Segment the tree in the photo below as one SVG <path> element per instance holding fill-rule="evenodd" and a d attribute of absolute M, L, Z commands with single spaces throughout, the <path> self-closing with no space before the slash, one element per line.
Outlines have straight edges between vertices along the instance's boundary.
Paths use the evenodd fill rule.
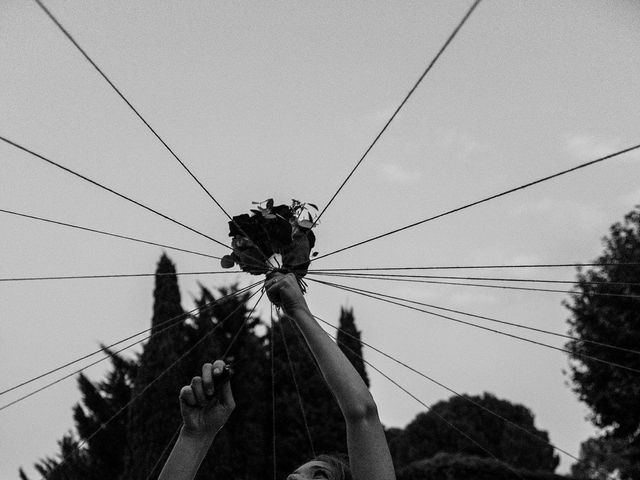
<path fill-rule="evenodd" d="M 570 310 L 569 334 L 577 339 L 567 342 L 567 347 L 571 352 L 570 376 L 574 392 L 592 410 L 591 420 L 598 427 L 606 430 L 608 438 L 621 440 L 625 445 L 625 460 L 621 466 L 622 477 L 640 479 L 640 471 L 624 464 L 640 465 L 640 408 L 640 376 L 635 372 L 610 365 L 614 363 L 640 371 L 640 356 L 629 350 L 639 350 L 640 340 L 640 207 L 636 207 L 619 222 L 611 226 L 608 236 L 603 238 L 604 252 L 592 263 L 599 263 L 596 267 L 578 271 L 576 288 L 577 292 L 565 306 Z M 602 344 L 614 345 L 621 349 L 608 348 Z"/>
<path fill-rule="evenodd" d="M 342 307 L 340 317 L 340 327 L 337 334 L 337 343 L 345 355 L 356 369 L 367 386 L 371 386 L 366 371 L 362 353 L 361 332 L 357 330 L 353 313 L 353 309 L 347 309 Z"/>
<path fill-rule="evenodd" d="M 82 401 L 74 407 L 74 421 L 77 434 L 67 433 L 58 443 L 60 451 L 56 458 L 48 457 L 36 463 L 35 467 L 39 474 L 50 480 L 84 479 L 91 480 L 112 480 L 120 475 L 123 469 L 124 448 L 126 444 L 126 431 L 127 411 L 126 406 L 131 396 L 131 383 L 136 371 L 135 363 L 117 355 L 103 347 L 104 351 L 111 355 L 112 369 L 108 371 L 105 380 L 93 384 L 83 373 L 78 378 L 78 386 L 82 395 Z M 27 476 L 21 471 L 21 479 L 27 480 Z"/>
<path fill-rule="evenodd" d="M 156 273 L 151 324 L 152 335 L 137 358 L 129 362 L 116 355 L 112 356 L 113 368 L 102 381 L 94 382 L 82 375 L 77 379 L 83 401 L 74 408 L 75 432 L 65 434 L 59 444 L 60 453 L 36 463 L 37 472 L 49 480 L 141 480 L 157 477 L 172 445 L 171 440 L 181 424 L 178 390 L 201 372 L 202 364 L 222 357 L 233 364 L 232 387 L 236 401 L 236 408 L 228 423 L 216 438 L 213 449 L 205 458 L 197 477 L 201 480 L 234 478 L 244 480 L 265 477 L 272 464 L 272 438 L 276 439 L 277 473 L 282 477 L 311 456 L 314 449 L 319 453 L 346 452 L 345 424 L 337 404 L 325 383 L 301 334 L 290 320 L 276 321 L 266 329 L 258 317 L 249 313 L 253 303 L 248 293 L 238 294 L 238 285 L 232 285 L 213 292 L 201 285 L 197 314 L 187 316 L 182 307 L 175 266 L 165 254 L 161 256 Z M 343 311 L 343 328 L 355 337 L 359 336 L 352 311 Z M 272 383 L 275 387 L 276 432 L 272 429 L 273 416 Z M 347 338 L 351 349 L 361 355 L 361 345 Z M 366 380 L 366 372 L 362 363 L 357 367 Z M 313 449 L 307 439 L 307 425 L 313 441 Z M 299 397 L 305 410 L 306 426 L 301 412 Z M 20 472 L 22 480 L 28 480 L 24 472 Z"/>
<path fill-rule="evenodd" d="M 273 322 L 273 330 L 269 330 L 269 343 L 273 337 L 274 362 L 273 367 L 275 375 L 269 377 L 268 390 L 271 395 L 271 378 L 276 394 L 274 411 L 269 401 L 269 416 L 270 422 L 275 409 L 275 424 L 276 470 L 277 478 L 283 478 L 296 467 L 312 457 L 314 453 L 346 453 L 346 428 L 339 406 L 326 384 L 311 352 L 296 325 L 285 316 L 281 320 Z M 273 437 L 273 429 L 269 428 L 269 442 Z M 273 461 L 272 455 L 268 457 Z"/>
<path fill-rule="evenodd" d="M 195 302 L 200 309 L 194 319 L 190 344 L 195 346 L 194 354 L 190 359 L 191 376 L 199 374 L 202 363 L 224 357 L 231 364 L 234 372 L 230 382 L 236 403 L 236 409 L 223 430 L 217 436 L 214 447 L 205 458 L 198 473 L 197 479 L 226 478 L 247 479 L 260 478 L 267 469 L 268 458 L 265 454 L 268 444 L 267 432 L 270 420 L 266 414 L 271 403 L 266 384 L 268 373 L 268 361 L 264 339 L 256 334 L 255 329 L 262 323 L 260 319 L 249 315 L 249 293 L 235 295 L 239 286 L 235 285 L 220 289 L 218 298 L 208 289 L 201 285 L 201 297 Z M 189 379 L 182 379 L 183 384 Z M 219 300 L 228 295 L 224 301 Z"/>
<path fill-rule="evenodd" d="M 116 479 L 124 470 L 124 451 L 126 444 L 126 434 L 128 414 L 128 404 L 131 398 L 132 381 L 136 374 L 137 366 L 134 362 L 109 352 L 112 360 L 113 368 L 107 375 L 105 380 L 95 383 L 91 382 L 83 373 L 78 377 L 78 384 L 83 396 L 83 404 L 77 404 L 74 409 L 74 418 L 78 435 L 87 442 L 84 447 L 86 454 L 91 460 L 92 479 Z"/>
<path fill-rule="evenodd" d="M 58 441 L 59 452 L 56 458 L 48 457 L 40 460 L 33 466 L 40 475 L 48 480 L 91 479 L 94 479 L 90 467 L 90 459 L 83 449 L 78 448 L 78 442 L 71 433 L 64 435 L 62 439 Z M 30 480 L 21 468 L 19 472 L 21 480 Z"/>
<path fill-rule="evenodd" d="M 455 396 L 446 401 L 437 402 L 428 412 L 420 413 L 404 430 L 401 434 L 395 434 L 390 448 L 394 455 L 394 463 L 397 469 L 417 460 L 427 459 L 441 452 L 445 452 L 482 457 L 488 457 L 490 452 L 498 459 L 514 467 L 536 471 L 553 472 L 559 463 L 559 458 L 548 443 L 549 439 L 547 432 L 539 430 L 534 426 L 534 416 L 527 407 L 499 399 L 487 392 L 481 396 Z M 502 419 L 509 420 L 532 434 L 530 435 Z M 476 444 L 460 433 L 464 433 L 474 440 Z M 499 414 L 501 419 L 486 410 Z M 532 435 L 540 440 L 535 440 Z"/>
<path fill-rule="evenodd" d="M 477 480 L 511 480 L 516 479 L 525 480 L 563 480 L 567 478 L 547 472 L 533 472 L 526 470 L 516 469 L 494 459 L 446 453 L 440 453 L 431 458 L 414 462 L 398 472 L 397 480 L 466 480 L 470 479 Z"/>
<path fill-rule="evenodd" d="M 133 401 L 129 408 L 127 450 L 123 480 L 144 480 L 152 469 L 157 476 L 162 465 L 163 450 L 180 426 L 180 411 L 176 385 L 182 385 L 191 372 L 188 367 L 188 363 L 179 361 L 188 349 L 188 327 L 185 322 L 177 280 L 175 267 L 169 258 L 164 253 L 157 266 L 155 282 L 151 337 L 145 346 L 139 361 L 140 365 L 134 382 Z"/>
<path fill-rule="evenodd" d="M 620 478 L 622 471 L 629 471 L 632 467 L 629 461 L 625 458 L 623 453 L 626 449 L 627 445 L 625 441 L 620 439 L 604 436 L 597 438 L 591 438 L 582 443 L 580 451 L 580 460 L 571 467 L 571 472 L 574 477 L 596 480 L 608 480 L 612 478 Z"/>

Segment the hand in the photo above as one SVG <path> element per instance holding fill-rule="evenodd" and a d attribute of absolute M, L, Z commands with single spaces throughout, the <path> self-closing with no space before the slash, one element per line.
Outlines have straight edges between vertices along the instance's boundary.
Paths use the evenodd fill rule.
<path fill-rule="evenodd" d="M 232 395 L 228 375 L 223 379 L 225 373 L 225 364 L 223 360 L 218 360 L 213 363 L 205 363 L 202 367 L 202 376 L 193 377 L 190 385 L 182 387 L 179 397 L 185 432 L 194 436 L 209 435 L 214 435 L 224 426 L 235 407 L 235 402 Z"/>
<path fill-rule="evenodd" d="M 268 298 L 275 306 L 283 308 L 286 313 L 293 313 L 296 309 L 301 308 L 308 309 L 296 277 L 293 273 L 284 274 L 277 272 L 268 276 L 265 284 L 265 288 Z"/>

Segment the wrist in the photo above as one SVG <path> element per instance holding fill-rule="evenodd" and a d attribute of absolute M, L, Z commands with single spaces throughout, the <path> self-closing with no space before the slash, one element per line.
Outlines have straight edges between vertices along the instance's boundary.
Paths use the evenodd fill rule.
<path fill-rule="evenodd" d="M 305 300 L 301 299 L 302 300 L 296 302 L 289 305 L 285 305 L 283 309 L 287 315 L 297 320 L 297 317 L 302 314 L 311 315 L 311 313 Z"/>
<path fill-rule="evenodd" d="M 213 440 L 220 429 L 212 429 L 204 431 L 193 430 L 188 428 L 184 423 L 181 428 L 180 435 L 181 436 L 195 442 L 204 443 L 210 442 Z"/>

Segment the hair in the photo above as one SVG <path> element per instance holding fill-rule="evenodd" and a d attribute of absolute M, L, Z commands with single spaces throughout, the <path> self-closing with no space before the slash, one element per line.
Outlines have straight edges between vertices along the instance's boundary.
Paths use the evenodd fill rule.
<path fill-rule="evenodd" d="M 352 480 L 351 470 L 348 457 L 343 454 L 320 454 L 311 460 L 326 462 L 332 467 L 335 472 L 336 476 L 335 480 Z"/>

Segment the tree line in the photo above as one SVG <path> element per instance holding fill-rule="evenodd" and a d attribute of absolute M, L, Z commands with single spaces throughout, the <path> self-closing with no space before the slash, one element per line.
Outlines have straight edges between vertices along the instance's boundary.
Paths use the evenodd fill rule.
<path fill-rule="evenodd" d="M 233 362 L 232 388 L 238 406 L 203 463 L 197 479 L 271 479 L 275 461 L 276 478 L 283 478 L 296 466 L 319 453 L 346 453 L 345 426 L 337 405 L 322 378 L 300 333 L 286 318 L 267 322 L 251 312 L 250 294 L 233 285 L 215 291 L 202 286 L 196 301 L 197 313 L 187 314 L 182 307 L 175 265 L 164 253 L 157 264 L 150 338 L 136 357 L 128 358 L 110 351 L 111 365 L 103 380 L 93 381 L 81 373 L 77 380 L 82 400 L 72 408 L 74 428 L 59 440 L 57 453 L 37 461 L 35 471 L 48 480 L 144 480 L 156 478 L 170 449 L 170 442 L 180 425 L 178 389 L 198 373 L 202 363 L 223 356 Z M 566 345 L 572 353 L 569 376 L 573 390 L 593 411 L 592 420 L 604 433 L 583 443 L 579 461 L 571 468 L 574 478 L 606 479 L 609 474 L 632 480 L 640 480 L 640 378 L 636 373 L 587 359 L 585 355 L 640 369 L 640 356 L 632 353 L 640 342 L 640 210 L 636 209 L 612 227 L 604 242 L 604 253 L 596 260 L 601 266 L 578 272 L 577 293 L 568 304 L 570 334 L 576 338 Z M 549 443 L 548 433 L 535 427 L 532 410 L 488 393 L 474 396 L 462 395 L 438 402 L 403 428 L 387 428 L 386 433 L 399 480 L 474 479 L 498 480 L 512 478 L 547 480 L 562 478 L 553 473 L 560 460 Z M 341 308 L 337 343 L 369 386 L 369 380 L 353 310 Z M 628 350 L 605 348 L 602 343 L 614 344 Z M 607 292 L 626 296 L 598 295 Z M 20 469 L 21 480 L 29 477 Z"/>

